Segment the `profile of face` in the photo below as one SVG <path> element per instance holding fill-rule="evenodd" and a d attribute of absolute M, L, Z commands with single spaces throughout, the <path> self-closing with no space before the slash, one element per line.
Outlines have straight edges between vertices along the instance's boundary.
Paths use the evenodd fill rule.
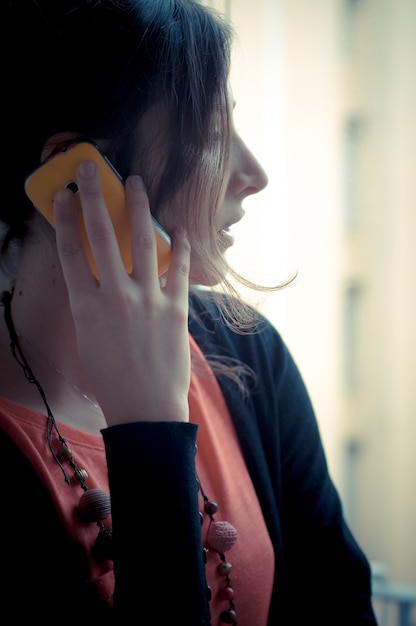
<path fill-rule="evenodd" d="M 266 174 L 237 131 L 231 118 L 229 133 L 229 148 L 222 172 L 207 167 L 203 179 L 200 169 L 196 170 L 187 182 L 172 196 L 168 194 L 168 199 L 157 211 L 157 219 L 166 232 L 172 237 L 175 230 L 179 227 L 186 229 L 191 245 L 190 283 L 209 286 L 220 283 L 227 273 L 228 269 L 224 254 L 235 243 L 231 227 L 244 217 L 243 202 L 245 198 L 262 190 L 268 183 Z M 168 152 L 163 127 L 163 119 L 168 123 L 169 116 L 157 105 L 153 105 L 139 125 L 135 139 L 135 155 L 131 171 L 140 175 L 146 170 L 147 189 L 152 212 L 152 188 L 164 183 L 160 178 Z M 79 139 L 79 133 L 66 132 L 55 134 L 44 146 L 41 157 L 42 162 Z M 207 145 L 205 151 L 209 162 L 212 151 L 223 149 L 223 141 L 219 133 L 218 146 Z M 105 141 L 96 140 L 102 151 L 107 154 L 109 144 Z M 214 197 L 211 191 L 214 177 L 220 192 Z M 231 100 L 230 115 L 232 116 L 233 108 Z"/>
<path fill-rule="evenodd" d="M 211 286 L 223 279 L 228 271 L 224 253 L 235 243 L 231 228 L 244 217 L 243 201 L 247 197 L 264 189 L 268 182 L 267 176 L 262 167 L 245 143 L 232 122 L 230 126 L 229 156 L 223 172 L 211 172 L 211 176 L 221 177 L 221 190 L 215 202 L 210 191 L 210 180 L 201 180 L 201 175 L 197 173 L 179 190 L 175 196 L 161 206 L 157 213 L 158 221 L 170 236 L 177 227 L 185 228 L 191 243 L 191 256 L 190 283 Z M 157 181 L 165 153 L 163 135 L 160 131 L 161 111 L 156 107 L 146 118 L 137 141 L 137 154 L 152 154 L 148 180 Z M 139 158 L 132 170 L 142 174 L 143 160 Z M 230 91 L 230 114 L 232 115 L 234 105 Z M 207 146 L 207 152 L 211 151 L 213 146 Z M 149 195 L 153 196 L 150 188 Z"/>

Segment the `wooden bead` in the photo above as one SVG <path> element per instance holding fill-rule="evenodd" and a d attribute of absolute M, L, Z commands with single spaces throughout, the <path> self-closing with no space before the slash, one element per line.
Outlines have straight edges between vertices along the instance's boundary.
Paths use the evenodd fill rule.
<path fill-rule="evenodd" d="M 79 469 L 78 472 L 78 474 L 81 480 L 84 482 L 88 479 L 88 474 L 86 470 L 84 469 Z"/>
<path fill-rule="evenodd" d="M 106 519 L 111 514 L 111 502 L 109 494 L 102 490 L 95 488 L 96 489 L 91 489 L 84 492 L 80 499 L 79 506 L 79 510 L 81 515 L 85 521 L 96 522 Z"/>
<path fill-rule="evenodd" d="M 207 514 L 212 515 L 214 515 L 218 510 L 218 506 L 217 502 L 213 501 L 206 501 L 204 504 L 204 510 Z"/>
<path fill-rule="evenodd" d="M 221 599 L 229 601 L 233 599 L 234 599 L 234 590 L 232 587 L 228 586 L 228 587 L 223 588 L 219 591 L 219 595 Z"/>
<path fill-rule="evenodd" d="M 207 535 L 207 540 L 210 546 L 220 553 L 222 553 L 232 548 L 236 541 L 237 537 L 237 531 L 228 521 L 213 521 L 210 525 Z"/>
<path fill-rule="evenodd" d="M 57 453 L 57 455 L 58 459 L 62 462 L 67 461 L 69 461 L 72 457 L 73 456 L 71 448 L 65 444 L 63 444 L 59 449 Z"/>
<path fill-rule="evenodd" d="M 235 611 L 236 610 L 231 609 L 230 610 L 224 611 L 221 613 L 220 617 L 221 621 L 227 624 L 236 624 L 237 622 L 237 615 Z"/>
<path fill-rule="evenodd" d="M 232 568 L 232 564 L 231 563 L 227 561 L 224 561 L 220 563 L 217 568 L 218 573 L 222 575 L 227 575 L 231 572 Z"/>

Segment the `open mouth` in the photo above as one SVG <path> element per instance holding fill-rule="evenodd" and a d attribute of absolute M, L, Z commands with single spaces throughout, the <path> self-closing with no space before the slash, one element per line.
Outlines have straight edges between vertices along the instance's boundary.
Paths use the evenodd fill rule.
<path fill-rule="evenodd" d="M 233 245 L 235 241 L 235 237 L 232 231 L 230 226 L 225 228 L 224 228 L 219 231 L 219 235 L 220 241 L 222 246 L 227 247 L 227 248 L 232 246 Z"/>

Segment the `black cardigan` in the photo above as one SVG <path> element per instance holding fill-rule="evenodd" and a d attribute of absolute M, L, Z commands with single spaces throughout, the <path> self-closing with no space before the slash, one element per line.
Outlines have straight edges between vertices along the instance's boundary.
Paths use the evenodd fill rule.
<path fill-rule="evenodd" d="M 66 624 L 93 619 L 96 624 L 117 624 L 203 626 L 210 624 L 202 554 L 195 468 L 195 444 L 197 440 L 197 424 L 137 423 L 108 428 L 102 431 L 106 448 L 112 504 L 114 559 L 116 586 L 113 612 L 101 606 L 87 582 L 84 559 L 69 542 L 61 527 L 47 492 L 20 450 L 0 430 L 0 462 L 3 510 L 0 517 L 1 557 L 4 575 L 0 591 L 0 616 L 13 615 L 13 621 L 27 619 Z M 339 498 L 329 475 L 314 413 L 307 393 L 296 366 L 277 331 L 263 318 L 259 332 L 241 335 L 230 331 L 222 321 L 214 303 L 194 294 L 190 303 L 197 316 L 190 318 L 190 332 L 206 355 L 219 355 L 237 358 L 251 367 L 257 375 L 256 387 L 245 399 L 229 376 L 219 375 L 218 380 L 226 399 L 248 469 L 259 499 L 275 552 L 275 580 L 268 626 L 365 626 L 377 624 L 371 605 L 371 580 L 369 563 L 345 523 Z"/>

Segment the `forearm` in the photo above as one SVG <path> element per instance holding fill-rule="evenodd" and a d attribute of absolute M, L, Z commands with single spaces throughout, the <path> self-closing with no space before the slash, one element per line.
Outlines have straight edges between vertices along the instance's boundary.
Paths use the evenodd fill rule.
<path fill-rule="evenodd" d="M 145 624 L 157 618 L 158 623 L 172 623 L 177 621 L 184 626 L 208 624 L 209 620 L 200 526 L 195 458 L 197 428 L 196 424 L 155 422 L 116 426 L 102 431 L 106 447 L 112 508 L 115 580 L 114 606 L 116 613 L 127 616 L 136 611 Z"/>

